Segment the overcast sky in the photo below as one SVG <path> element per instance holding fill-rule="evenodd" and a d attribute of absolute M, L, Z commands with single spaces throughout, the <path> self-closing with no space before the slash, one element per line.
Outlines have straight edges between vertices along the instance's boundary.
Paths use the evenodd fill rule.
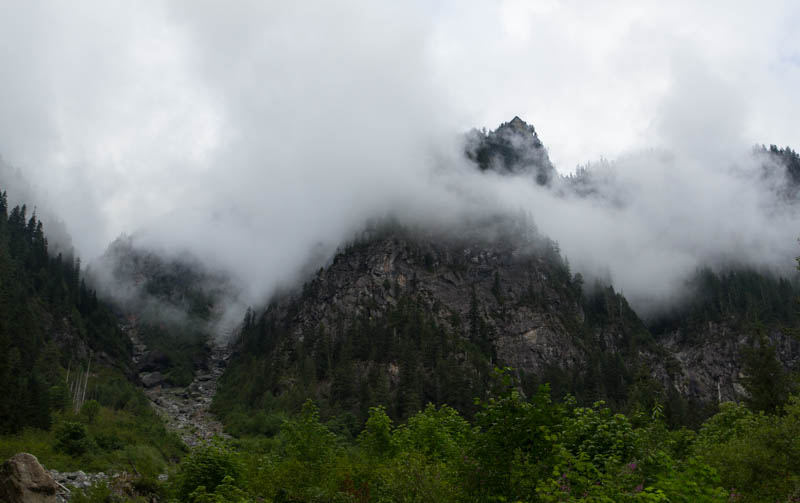
<path fill-rule="evenodd" d="M 186 248 L 254 280 L 253 289 L 264 292 L 299 268 L 317 242 L 335 243 L 369 217 L 403 206 L 447 213 L 461 196 L 437 187 L 436 171 L 459 164 L 457 134 L 473 126 L 493 128 L 517 114 L 535 126 L 559 171 L 567 173 L 578 164 L 601 159 L 626 159 L 627 172 L 645 171 L 642 183 L 657 194 L 664 173 L 675 166 L 643 161 L 636 154 L 650 148 L 674 152 L 688 181 L 707 168 L 717 169 L 758 142 L 800 147 L 800 3 L 793 1 L 475 1 L 343 2 L 195 1 L 0 1 L 0 153 L 37 188 L 41 201 L 62 216 L 79 252 L 91 262 L 118 235 L 146 230 L 151 242 L 170 249 Z M 563 242 L 567 255 L 579 255 L 603 238 L 588 244 L 563 229 L 597 210 L 589 208 L 569 221 L 543 222 L 544 229 Z M 498 186 L 493 198 L 514 201 L 531 211 L 547 213 L 548 199 Z M 614 229 L 627 255 L 637 256 L 652 236 Z M 661 199 L 640 211 L 633 232 L 657 212 L 667 226 L 674 214 Z M 798 234 L 788 217 L 768 224 L 769 236 Z M 712 227 L 725 209 L 704 206 L 703 226 Z M 712 174 L 699 187 L 713 192 L 720 182 Z M 687 255 L 699 246 L 693 240 L 675 246 Z M 734 203 L 742 199 L 731 193 L 710 200 Z M 752 222 L 754 232 L 767 224 L 767 217 Z M 605 243 L 609 257 L 622 250 Z M 644 276 L 653 260 L 646 261 L 638 274 Z M 698 262 L 683 259 L 684 270 Z M 619 220 L 604 214 L 608 226 Z"/>

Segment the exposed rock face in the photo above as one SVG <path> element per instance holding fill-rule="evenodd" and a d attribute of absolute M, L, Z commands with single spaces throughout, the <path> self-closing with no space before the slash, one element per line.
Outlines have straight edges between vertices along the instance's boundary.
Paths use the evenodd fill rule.
<path fill-rule="evenodd" d="M 0 500 L 9 503 L 56 503 L 56 495 L 57 485 L 53 478 L 39 463 L 36 457 L 27 453 L 19 453 L 4 462 L 0 470 Z"/>
<path fill-rule="evenodd" d="M 692 340 L 697 342 L 687 342 L 685 334 L 677 331 L 660 340 L 671 358 L 667 361 L 652 361 L 653 372 L 662 383 L 671 385 L 683 395 L 704 402 L 736 401 L 746 395 L 742 385 L 743 371 L 743 349 L 749 347 L 751 334 L 722 324 L 708 323 L 703 329 L 692 334 Z M 779 330 L 772 330 L 768 335 L 768 342 L 775 347 L 776 357 L 786 369 L 800 369 L 800 342 Z"/>
<path fill-rule="evenodd" d="M 309 286 L 310 294 L 302 300 L 291 325 L 295 336 L 300 337 L 321 325 L 333 327 L 344 312 L 352 320 L 369 310 L 374 316 L 397 304 L 400 296 L 413 294 L 424 302 L 440 324 L 467 336 L 469 318 L 475 313 L 488 327 L 500 361 L 518 368 L 535 371 L 547 364 L 569 369 L 583 360 L 565 325 L 583 321 L 583 313 L 574 296 L 565 292 L 571 277 L 556 277 L 562 272 L 543 257 L 544 250 L 531 243 L 529 249 L 516 248 L 511 242 L 453 241 L 416 240 L 412 237 L 399 235 L 373 242 L 369 246 L 337 256 L 332 265 L 320 273 Z M 458 324 L 453 321 L 455 315 L 463 322 Z"/>
<path fill-rule="evenodd" d="M 572 276 L 553 242 L 532 233 L 530 225 L 521 220 L 485 218 L 463 229 L 413 230 L 391 227 L 374 229 L 346 249 L 304 286 L 302 293 L 277 300 L 242 334 L 240 355 L 232 365 L 232 376 L 249 374 L 257 384 L 248 390 L 249 395 L 237 394 L 238 382 L 224 379 L 219 400 L 257 402 L 267 393 L 277 396 L 295 389 L 296 383 L 316 379 L 310 396 L 360 414 L 378 398 L 397 406 L 397 418 L 428 402 L 446 403 L 469 413 L 474 405 L 473 398 L 483 396 L 491 385 L 492 368 L 506 366 L 515 367 L 527 390 L 535 391 L 537 385 L 550 381 L 558 394 L 586 387 L 574 377 L 601 387 L 587 394 L 586 400 L 601 399 L 605 388 L 629 386 L 636 363 L 632 340 L 636 331 L 646 331 L 624 300 L 612 291 L 599 301 L 612 312 L 602 322 L 587 319 L 582 303 L 580 280 Z M 614 376 L 601 381 L 602 365 L 619 354 L 624 360 L 622 367 L 628 382 L 607 384 Z M 252 364 L 254 355 L 264 363 Z M 624 395 L 615 403 L 624 404 Z M 240 362 L 251 367 L 235 367 Z"/>
<path fill-rule="evenodd" d="M 534 128 L 518 117 L 514 117 L 511 121 L 503 124 L 494 131 L 488 132 L 473 130 L 467 135 L 467 156 L 478 164 L 481 170 L 492 170 L 502 174 L 532 174 L 539 185 L 548 185 L 557 175 L 547 153 Z"/>
<path fill-rule="evenodd" d="M 140 374 L 140 378 L 145 387 L 150 388 L 165 382 L 167 377 L 160 372 L 152 372 L 150 373 L 146 373 Z"/>
<path fill-rule="evenodd" d="M 561 381 L 559 392 L 583 392 L 583 400 L 607 399 L 617 406 L 626 406 L 637 386 L 659 400 L 670 400 L 679 395 L 689 407 L 743 398 L 743 354 L 751 334 L 740 324 L 683 327 L 683 333 L 653 334 L 619 294 L 608 288 L 585 287 L 570 273 L 552 242 L 540 237 L 522 238 L 525 226 L 493 221 L 489 229 L 452 232 L 393 230 L 372 230 L 337 256 L 295 295 L 288 295 L 270 304 L 261 318 L 262 333 L 248 332 L 250 339 L 241 341 L 248 360 L 260 356 L 271 369 L 265 376 L 264 390 L 277 395 L 293 387 L 303 370 L 291 360 L 301 349 L 315 363 L 336 353 L 335 345 L 363 320 L 379 320 L 409 298 L 435 321 L 436 327 L 472 344 L 471 355 L 446 347 L 430 356 L 440 361 L 427 366 L 424 355 L 418 371 L 427 381 L 436 378 L 435 369 L 450 364 L 454 372 L 475 373 L 477 368 L 464 363 L 474 361 L 476 346 L 489 365 L 514 367 L 525 377 L 535 377 L 532 383 Z M 406 365 L 402 352 L 376 358 L 355 348 L 353 362 L 344 372 L 357 388 L 369 372 L 382 373 L 389 382 L 392 400 Z M 785 369 L 800 367 L 800 342 L 774 329 L 767 335 Z M 317 395 L 330 400 L 325 387 L 335 388 L 336 374 L 324 371 L 317 374 Z M 327 354 L 319 337 L 329 337 L 334 350 Z M 475 340 L 473 326 L 478 324 L 485 339 Z M 479 388 L 463 390 L 476 396 Z M 359 344 L 353 338 L 342 346 Z M 433 396 L 423 387 L 426 400 Z"/>

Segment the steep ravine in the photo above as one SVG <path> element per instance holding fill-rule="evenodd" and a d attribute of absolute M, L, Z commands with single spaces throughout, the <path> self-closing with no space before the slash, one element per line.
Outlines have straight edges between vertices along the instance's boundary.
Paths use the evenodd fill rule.
<path fill-rule="evenodd" d="M 209 341 L 208 359 L 194 370 L 194 379 L 187 387 L 169 386 L 164 380 L 160 372 L 140 372 L 139 377 L 145 388 L 144 391 L 154 409 L 164 421 L 167 428 L 178 434 L 187 445 L 194 446 L 208 441 L 215 436 L 226 436 L 221 423 L 210 413 L 209 408 L 217 389 L 218 380 L 223 373 L 230 356 L 230 351 L 226 344 Z M 139 338 L 135 320 L 125 327 L 134 347 L 133 359 L 134 365 L 139 366 L 149 353 L 147 346 Z"/>

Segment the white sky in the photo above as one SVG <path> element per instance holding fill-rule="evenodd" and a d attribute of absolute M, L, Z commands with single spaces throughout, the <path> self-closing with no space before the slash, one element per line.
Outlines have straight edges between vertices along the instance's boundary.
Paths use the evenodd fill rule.
<path fill-rule="evenodd" d="M 91 260 L 117 235 L 147 228 L 162 246 L 189 249 L 232 268 L 262 262 L 265 272 L 257 274 L 258 291 L 266 289 L 298 267 L 316 241 L 335 242 L 369 216 L 423 199 L 440 200 L 443 196 L 428 189 L 432 168 L 453 160 L 453 137 L 472 126 L 493 128 L 517 114 L 534 125 L 560 172 L 602 157 L 613 159 L 651 147 L 678 151 L 711 164 L 760 142 L 800 147 L 800 3 L 795 1 L 521 1 L 279 1 L 0 1 L 0 153 L 40 190 L 44 202 L 63 217 L 80 253 Z"/>

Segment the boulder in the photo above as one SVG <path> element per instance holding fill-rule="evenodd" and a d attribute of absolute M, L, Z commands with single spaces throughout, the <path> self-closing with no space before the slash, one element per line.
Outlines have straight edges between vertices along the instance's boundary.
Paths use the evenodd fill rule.
<path fill-rule="evenodd" d="M 171 360 L 169 356 L 162 351 L 155 349 L 146 353 L 140 358 L 138 366 L 139 372 L 167 371 L 171 366 Z"/>
<path fill-rule="evenodd" d="M 56 503 L 57 484 L 51 475 L 39 463 L 36 457 L 28 453 L 19 453 L 4 462 L 0 470 L 0 500 L 9 503 Z"/>
<path fill-rule="evenodd" d="M 140 378 L 145 387 L 150 388 L 162 383 L 166 380 L 166 376 L 160 372 L 156 371 L 156 372 L 140 374 Z"/>

